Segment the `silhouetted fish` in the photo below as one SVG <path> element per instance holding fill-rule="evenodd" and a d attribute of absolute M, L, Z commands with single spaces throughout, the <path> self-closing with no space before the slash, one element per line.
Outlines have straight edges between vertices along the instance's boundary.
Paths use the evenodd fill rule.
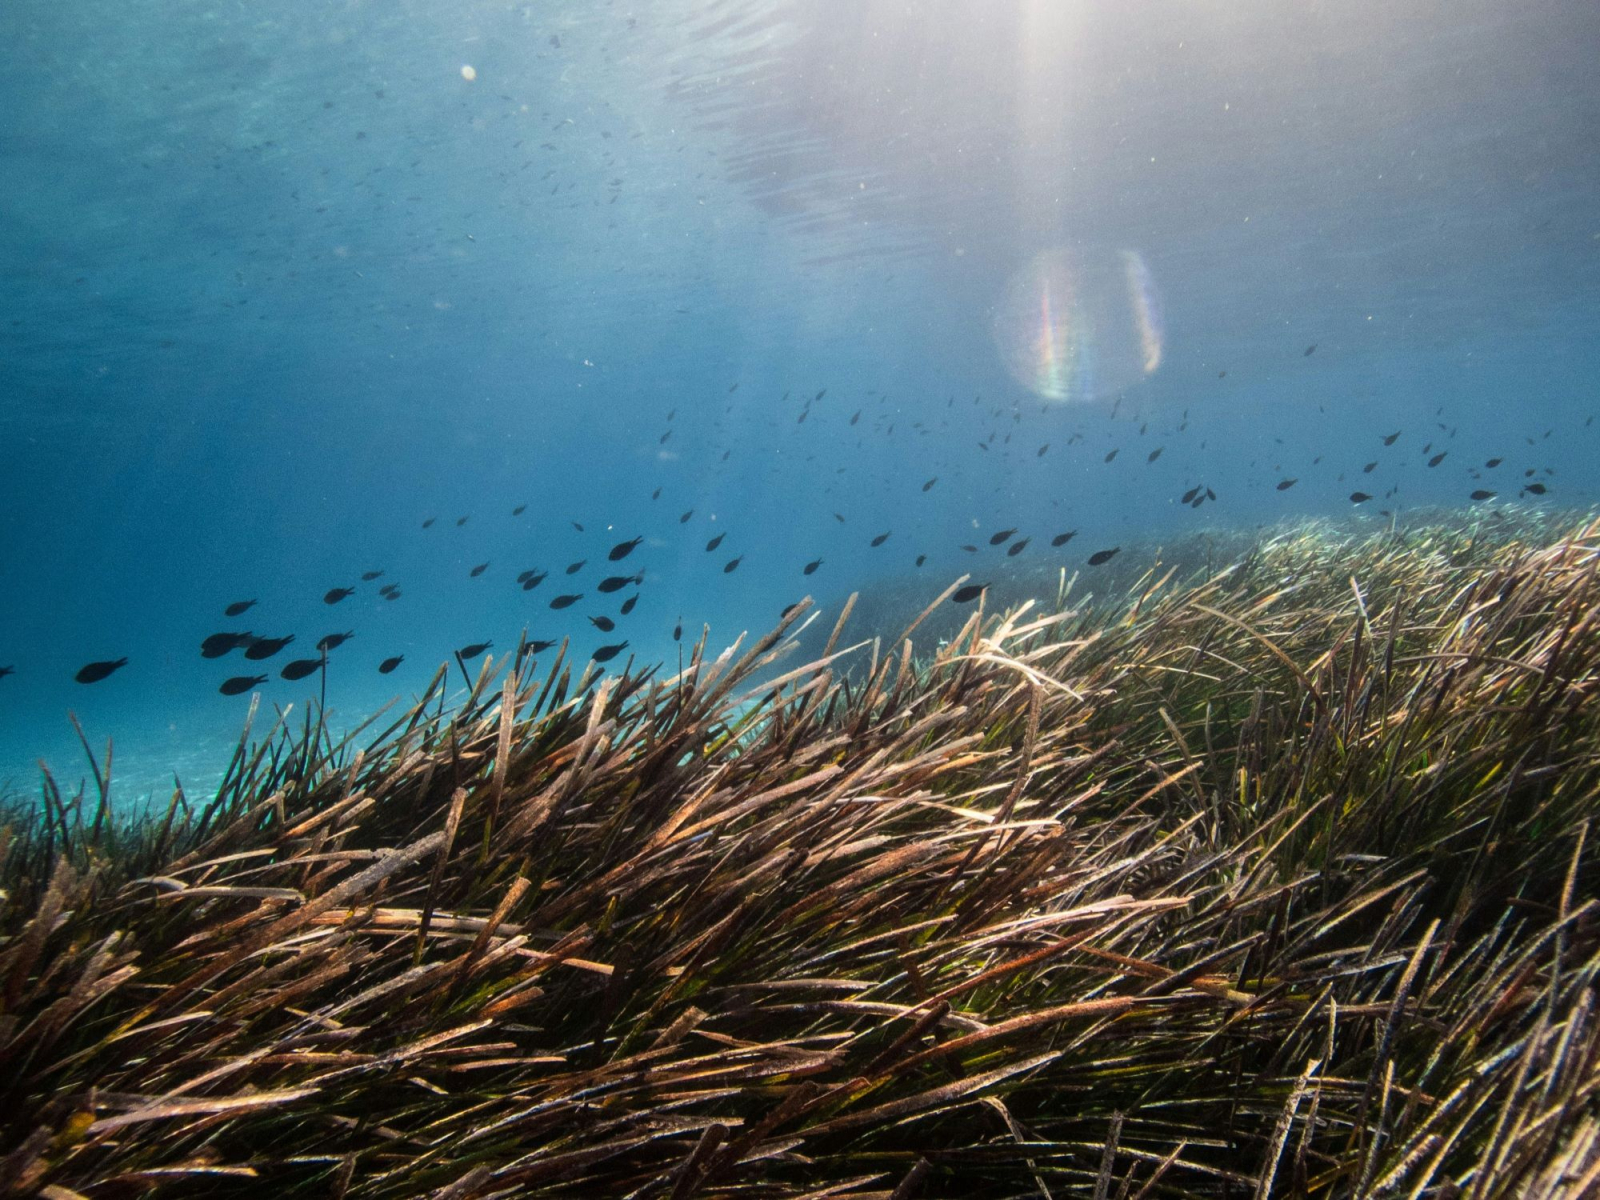
<path fill-rule="evenodd" d="M 341 634 L 337 633 L 326 635 L 317 642 L 317 649 L 325 653 L 338 647 L 353 636 L 353 630 Z"/>
<path fill-rule="evenodd" d="M 1360 504 L 1372 499 L 1372 495 L 1359 491 L 1355 491 L 1350 494 L 1350 501 L 1355 504 Z"/>
<path fill-rule="evenodd" d="M 332 606 L 355 592 L 353 588 L 334 588 L 326 592 L 323 598 L 325 603 Z"/>
<path fill-rule="evenodd" d="M 681 621 L 674 626 L 673 637 L 675 641 L 680 641 L 682 636 L 682 626 Z"/>
<path fill-rule="evenodd" d="M 1315 343 L 1309 345 L 1304 352 L 1304 356 L 1308 357 L 1317 349 L 1317 344 Z"/>
<path fill-rule="evenodd" d="M 921 490 L 924 492 L 928 491 L 936 484 L 938 477 L 936 476 L 927 480 L 922 486 Z"/>
<path fill-rule="evenodd" d="M 3 678 L 16 672 L 14 666 L 4 666 L 0 668 L 0 678 Z"/>
<path fill-rule="evenodd" d="M 1117 455 L 1120 448 L 1114 448 L 1106 454 L 1103 460 L 1106 464 L 1112 462 Z"/>
<path fill-rule="evenodd" d="M 723 569 L 723 573 L 728 574 L 736 570 L 741 562 L 743 556 L 741 555 L 733 559 L 726 564 Z"/>
<path fill-rule="evenodd" d="M 548 606 L 553 609 L 565 609 L 581 599 L 583 594 L 565 594 L 555 597 Z"/>
<path fill-rule="evenodd" d="M 258 602 L 254 599 L 249 600 L 230 603 L 225 609 L 225 615 L 232 617 L 236 617 L 242 614 Z"/>
<path fill-rule="evenodd" d="M 1536 482 L 1524 485 L 1523 492 L 1538 495 L 1545 495 L 1547 491 L 1546 485 L 1542 483 Z"/>
<path fill-rule="evenodd" d="M 319 658 L 293 660 L 286 664 L 280 672 L 281 678 L 290 681 L 296 681 L 305 678 L 320 669 L 324 660 Z"/>
<path fill-rule="evenodd" d="M 387 658 L 379 665 L 378 669 L 380 673 L 387 674 L 393 672 L 403 661 L 404 655 L 398 655 Z"/>
<path fill-rule="evenodd" d="M 1015 556 L 1022 552 L 1029 543 L 1031 539 L 1026 537 L 1017 540 L 1008 547 L 1006 552 L 1007 556 Z"/>
<path fill-rule="evenodd" d="M 1152 463 L 1158 459 L 1162 453 L 1164 447 L 1158 447 L 1150 452 L 1147 458 L 1147 463 Z"/>
<path fill-rule="evenodd" d="M 247 659 L 259 661 L 273 656 L 294 640 L 294 635 L 288 635 L 281 638 L 263 638 L 253 640 L 243 654 Z"/>
<path fill-rule="evenodd" d="M 824 561 L 821 557 L 806 564 L 803 569 L 803 574 L 808 576 L 814 573 Z"/>
<path fill-rule="evenodd" d="M 1182 496 L 1180 502 L 1184 504 L 1190 504 L 1200 495 L 1203 489 L 1198 485 L 1187 490 Z"/>
<path fill-rule="evenodd" d="M 469 572 L 470 577 L 477 577 L 482 575 L 491 563 L 485 562 L 475 566 Z"/>
<path fill-rule="evenodd" d="M 1370 473 L 1379 465 L 1377 461 L 1373 461 L 1364 465 L 1363 469 L 1363 473 Z"/>
<path fill-rule="evenodd" d="M 915 565 L 919 568 L 923 566 L 926 561 L 926 554 L 919 554 L 915 560 Z"/>
<path fill-rule="evenodd" d="M 617 655 L 630 644 L 626 641 L 619 643 L 601 646 L 591 656 L 593 661 L 600 662 L 608 662 Z"/>
<path fill-rule="evenodd" d="M 381 570 L 370 570 L 361 574 L 361 580 L 367 582 L 371 582 L 376 580 L 382 576 L 384 572 Z"/>
<path fill-rule="evenodd" d="M 951 597 L 952 602 L 959 604 L 969 603 L 977 599 L 990 584 L 987 583 L 965 585 L 954 592 Z"/>
<path fill-rule="evenodd" d="M 692 516 L 695 510 L 691 509 L 685 512 L 680 516 L 679 521 L 680 524 L 687 523 Z"/>
<path fill-rule="evenodd" d="M 1010 528 L 998 532 L 992 535 L 989 540 L 990 546 L 997 546 L 1002 544 L 1012 537 L 1017 531 L 1016 528 Z"/>
<path fill-rule="evenodd" d="M 221 657 L 242 646 L 247 646 L 254 640 L 254 635 L 248 632 L 242 633 L 219 632 L 206 637 L 201 644 L 201 656 L 209 659 Z"/>
<path fill-rule="evenodd" d="M 530 640 L 524 647 L 525 651 L 529 653 L 539 653 L 551 648 L 557 644 L 552 640 Z"/>
<path fill-rule="evenodd" d="M 565 574 L 569 576 L 574 575 L 583 568 L 587 560 L 583 559 L 570 564 L 565 569 Z"/>
<path fill-rule="evenodd" d="M 846 518 L 841 514 L 836 511 L 832 514 L 838 522 L 842 524 L 846 522 Z"/>
<path fill-rule="evenodd" d="M 1297 478 L 1287 478 L 1280 481 L 1276 486 L 1277 491 L 1284 491 L 1294 486 L 1297 482 Z"/>
<path fill-rule="evenodd" d="M 602 593 L 613 593 L 631 584 L 637 584 L 642 582 L 642 574 L 628 576 L 613 576 L 604 578 L 597 586 L 597 590 Z"/>
<path fill-rule="evenodd" d="M 257 676 L 239 676 L 230 678 L 224 681 L 218 689 L 222 694 L 231 696 L 240 694 L 248 691 L 267 680 L 267 675 Z"/>
<path fill-rule="evenodd" d="M 1066 544 L 1076 535 L 1076 531 L 1072 530 L 1056 535 L 1051 542 L 1052 547 L 1059 547 Z"/>
<path fill-rule="evenodd" d="M 516 516 L 522 515 L 526 510 L 526 504 L 520 504 L 512 509 L 511 515 Z"/>
<path fill-rule="evenodd" d="M 1402 431 L 1397 431 L 1389 435 L 1384 436 L 1382 440 L 1385 446 L 1391 446 L 1401 435 Z"/>
<path fill-rule="evenodd" d="M 1475 501 L 1482 501 L 1494 498 L 1498 494 L 1494 491 L 1483 489 L 1477 489 L 1470 494 L 1470 498 Z"/>
<path fill-rule="evenodd" d="M 457 527 L 461 527 L 465 525 L 470 518 L 470 514 L 464 515 L 458 518 L 455 523 Z"/>
<path fill-rule="evenodd" d="M 612 632 L 615 628 L 615 623 L 611 618 L 604 616 L 590 616 L 588 619 L 599 629 L 604 632 Z"/>
<path fill-rule="evenodd" d="M 878 547 L 884 544 L 892 534 L 892 530 L 876 536 L 872 539 L 870 545 L 873 547 Z"/>
<path fill-rule="evenodd" d="M 1485 467 L 1491 469 L 1497 467 L 1503 462 L 1502 458 L 1496 457 L 1488 459 L 1485 463 Z"/>
<path fill-rule="evenodd" d="M 432 526 L 436 522 L 436 517 L 429 517 L 423 521 L 421 527 L 426 529 Z"/>
<path fill-rule="evenodd" d="M 1120 547 L 1115 547 L 1110 549 L 1098 551 L 1090 555 L 1087 561 L 1088 565 L 1095 566 L 1102 565 L 1110 560 L 1120 551 Z"/>
<path fill-rule="evenodd" d="M 621 615 L 626 615 L 632 612 L 636 605 L 639 597 L 637 593 L 625 600 L 618 610 Z"/>
<path fill-rule="evenodd" d="M 712 552 L 721 544 L 725 537 L 725 534 L 720 533 L 708 541 L 705 547 L 706 552 Z"/>
<path fill-rule="evenodd" d="M 474 643 L 459 649 L 455 652 L 463 659 L 469 659 L 477 657 L 492 647 L 492 640 L 481 643 Z"/>
<path fill-rule="evenodd" d="M 399 585 L 394 583 L 390 583 L 379 589 L 379 594 L 387 596 L 391 593 L 398 593 L 399 589 Z"/>
<path fill-rule="evenodd" d="M 80 684 L 90 684 L 103 680 L 117 670 L 127 664 L 129 660 L 125 657 L 115 660 L 91 662 L 80 669 L 74 677 Z"/>
<path fill-rule="evenodd" d="M 642 536 L 615 545 L 610 551 L 607 558 L 611 561 L 619 561 L 628 556 L 643 540 Z"/>

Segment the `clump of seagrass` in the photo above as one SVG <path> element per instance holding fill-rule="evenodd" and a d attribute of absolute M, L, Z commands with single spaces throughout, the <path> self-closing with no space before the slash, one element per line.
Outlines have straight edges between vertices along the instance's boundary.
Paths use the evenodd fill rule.
<path fill-rule="evenodd" d="M 694 658 L 680 676 L 572 677 L 565 664 L 481 674 L 464 706 L 444 712 L 442 676 L 412 711 L 357 751 L 311 721 L 241 748 L 216 799 L 130 825 L 47 782 L 45 805 L 7 830 L 0 869 L 0 1188 L 35 1195 L 511 1196 L 948 1196 L 1593 1195 L 1600 1170 L 1596 796 L 1600 794 L 1600 529 L 1590 525 L 1541 548 L 1445 527 L 1329 542 L 1309 531 L 1268 541 L 1237 566 L 1185 587 L 1150 575 L 1118 606 L 1079 614 L 975 616 L 934 658 L 914 658 L 909 642 L 841 649 L 838 627 L 821 661 L 751 685 L 789 641 L 798 613 L 743 657 Z M 869 663 L 847 687 L 836 672 L 864 655 Z"/>

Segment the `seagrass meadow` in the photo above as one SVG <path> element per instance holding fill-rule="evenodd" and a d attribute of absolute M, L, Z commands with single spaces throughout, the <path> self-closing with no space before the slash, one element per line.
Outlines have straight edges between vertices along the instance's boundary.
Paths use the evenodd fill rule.
<path fill-rule="evenodd" d="M 464 703 L 447 705 L 444 671 L 410 711 L 336 741 L 312 711 L 243 738 L 220 792 L 133 817 L 110 807 L 100 757 L 81 791 L 45 779 L 43 803 L 15 803 L 4 836 L 0 963 L 0 1183 L 14 1195 L 370 1197 L 947 1197 L 1588 1196 L 1600 1194 L 1600 953 L 1595 815 L 1600 762 L 1600 523 L 1519 516 L 1364 532 L 1305 526 L 1270 531 L 1221 564 L 1174 548 L 1115 598 L 972 609 L 948 638 L 929 637 L 948 599 L 898 637 L 855 641 L 847 605 L 818 658 L 792 653 L 806 608 L 751 645 L 665 669 L 604 674 L 528 655 L 484 665 Z"/>

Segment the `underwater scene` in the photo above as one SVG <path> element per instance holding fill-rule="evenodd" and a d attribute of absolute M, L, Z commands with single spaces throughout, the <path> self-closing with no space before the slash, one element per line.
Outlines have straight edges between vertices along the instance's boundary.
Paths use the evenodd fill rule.
<path fill-rule="evenodd" d="M 617 1196 L 1455 1196 L 1600 1194 L 1600 710 L 1600 72 L 1600 7 L 1579 1 L 601 0 L 350 0 L 328 5 L 13 0 L 0 11 L 0 279 L 0 941 L 0 1191 L 16 1195 Z"/>

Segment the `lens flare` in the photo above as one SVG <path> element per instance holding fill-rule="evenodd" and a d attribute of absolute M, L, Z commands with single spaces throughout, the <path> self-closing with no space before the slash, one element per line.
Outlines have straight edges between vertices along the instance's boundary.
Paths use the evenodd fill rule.
<path fill-rule="evenodd" d="M 1137 250 L 1095 253 L 1058 248 L 1040 254 L 1012 277 L 994 315 L 993 336 L 1007 369 L 1020 383 L 1042 397 L 1061 402 L 1086 402 L 1108 397 L 1156 372 L 1163 358 L 1164 328 L 1160 297 L 1147 263 Z"/>

